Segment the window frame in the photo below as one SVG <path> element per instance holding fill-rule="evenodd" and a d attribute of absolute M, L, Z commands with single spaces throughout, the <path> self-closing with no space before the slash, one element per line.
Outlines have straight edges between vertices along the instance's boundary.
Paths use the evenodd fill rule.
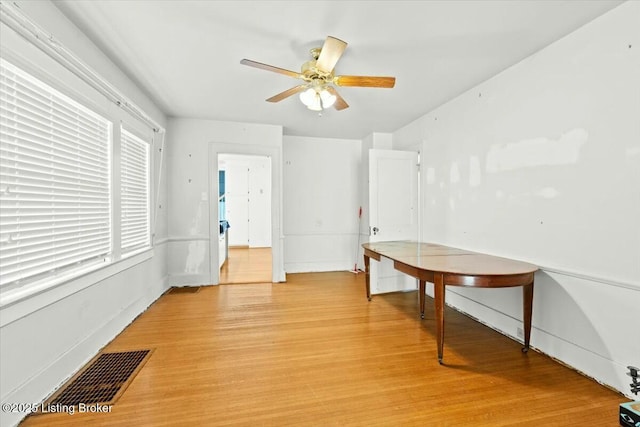
<path fill-rule="evenodd" d="M 152 217 L 151 213 L 152 203 L 152 191 L 151 187 L 152 181 L 152 142 L 128 126 L 121 125 L 120 130 L 120 170 L 118 178 L 120 183 L 119 194 L 120 198 L 120 236 L 119 243 L 120 257 L 124 258 L 151 248 L 153 239 L 152 232 Z M 125 182 L 125 171 L 124 164 L 125 152 L 124 147 L 127 142 L 131 142 L 143 146 L 145 151 L 144 155 L 145 169 L 146 200 L 144 200 L 146 221 L 146 240 L 143 245 L 134 246 L 130 248 L 124 246 L 123 237 L 125 230 L 123 214 L 125 214 L 125 203 L 122 198 L 125 193 L 123 189 Z"/>
<path fill-rule="evenodd" d="M 18 54 L 12 50 L 3 51 L 3 60 L 33 77 L 40 82 L 111 122 L 111 135 L 110 148 L 111 162 L 110 166 L 111 216 L 112 225 L 111 238 L 111 252 L 105 262 L 79 269 L 57 277 L 27 283 L 10 289 L 4 286 L 0 288 L 0 308 L 2 315 L 0 326 L 5 325 L 19 318 L 66 297 L 98 282 L 106 279 L 138 264 L 150 260 L 154 255 L 153 221 L 154 193 L 156 187 L 153 156 L 154 150 L 154 129 L 124 111 L 97 91 L 87 85 L 69 71 L 54 64 L 47 66 L 48 58 L 36 61 L 26 55 Z M 120 152 L 120 128 L 122 123 L 127 123 L 127 129 L 134 130 L 136 135 L 149 135 L 148 185 L 149 244 L 123 256 L 120 250 L 120 196 L 119 192 L 120 174 L 120 162 L 118 156 Z"/>

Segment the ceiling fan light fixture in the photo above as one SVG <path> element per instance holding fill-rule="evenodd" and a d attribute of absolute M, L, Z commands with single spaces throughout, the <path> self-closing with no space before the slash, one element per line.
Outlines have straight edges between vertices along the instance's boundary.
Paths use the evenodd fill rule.
<path fill-rule="evenodd" d="M 312 87 L 300 93 L 299 97 L 301 101 L 309 110 L 316 111 L 321 111 L 324 109 L 330 108 L 335 102 L 337 98 L 327 90 L 324 86 L 319 87 Z"/>
<path fill-rule="evenodd" d="M 301 93 L 299 97 L 301 101 L 309 110 L 316 111 L 322 111 L 323 107 L 321 98 L 317 88 L 313 87 L 315 88 L 310 88 Z"/>
<path fill-rule="evenodd" d="M 326 88 L 323 88 L 320 92 L 319 96 L 320 96 L 322 103 L 323 108 L 329 108 L 334 105 L 335 101 L 336 101 L 337 97 L 329 92 Z"/>
<path fill-rule="evenodd" d="M 321 111 L 323 110 L 320 98 L 318 97 L 320 96 L 316 96 L 312 104 L 308 105 L 307 106 L 308 109 L 314 111 Z"/>
<path fill-rule="evenodd" d="M 314 104 L 316 101 L 317 93 L 314 88 L 309 88 L 300 93 L 299 97 L 302 103 L 307 107 Z"/>

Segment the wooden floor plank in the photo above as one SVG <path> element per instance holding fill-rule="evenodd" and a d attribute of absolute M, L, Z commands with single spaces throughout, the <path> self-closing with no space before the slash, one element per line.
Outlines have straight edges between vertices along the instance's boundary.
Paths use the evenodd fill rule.
<path fill-rule="evenodd" d="M 108 414 L 50 414 L 27 417 L 23 426 L 164 426 L 187 425 L 218 426 L 447 426 L 452 425 L 497 426 L 608 426 L 617 426 L 618 405 L 627 398 L 534 351 L 522 355 L 518 343 L 453 310 L 446 310 L 445 366 L 437 363 L 432 299 L 427 299 L 428 307 L 425 320 L 419 320 L 416 292 L 376 295 L 370 303 L 364 295 L 364 274 L 334 273 L 289 274 L 287 283 L 210 286 L 194 294 L 165 294 L 105 348 L 109 351 L 122 351 L 133 348 L 155 348 L 154 353 Z"/>

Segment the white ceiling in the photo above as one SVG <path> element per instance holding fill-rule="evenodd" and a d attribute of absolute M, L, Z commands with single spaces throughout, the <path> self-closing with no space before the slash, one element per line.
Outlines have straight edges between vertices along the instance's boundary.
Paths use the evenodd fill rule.
<path fill-rule="evenodd" d="M 58 8 L 85 33 L 170 116 L 284 125 L 284 135 L 293 135 L 359 139 L 373 132 L 392 132 L 521 60 L 618 5 L 622 1 L 577 0 L 531 1 L 244 1 L 61 0 L 55 2 Z M 327 110 L 321 115 L 307 110 L 294 95 L 276 104 L 265 102 L 267 98 L 302 82 L 290 77 L 241 65 L 239 60 L 246 58 L 295 71 L 310 58 L 309 49 L 321 46 L 328 34 L 350 43 L 336 67 L 336 74 L 396 76 L 396 87 L 391 89 L 343 87 L 338 90 L 351 107 L 343 111 Z"/>

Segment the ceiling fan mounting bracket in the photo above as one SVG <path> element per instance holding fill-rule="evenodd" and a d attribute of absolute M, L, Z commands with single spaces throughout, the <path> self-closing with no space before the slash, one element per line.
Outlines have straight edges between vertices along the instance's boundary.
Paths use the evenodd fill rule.
<path fill-rule="evenodd" d="M 312 48 L 310 51 L 311 55 L 314 60 L 316 60 L 318 59 L 320 55 L 321 49 L 320 47 L 315 47 L 317 48 Z"/>
<path fill-rule="evenodd" d="M 302 65 L 301 70 L 301 78 L 307 82 L 319 82 L 323 84 L 333 82 L 334 78 L 334 74 L 333 70 L 330 72 L 326 72 L 321 70 L 317 68 L 317 60 L 321 52 L 321 48 L 314 48 L 310 50 L 313 59 L 306 62 Z"/>

